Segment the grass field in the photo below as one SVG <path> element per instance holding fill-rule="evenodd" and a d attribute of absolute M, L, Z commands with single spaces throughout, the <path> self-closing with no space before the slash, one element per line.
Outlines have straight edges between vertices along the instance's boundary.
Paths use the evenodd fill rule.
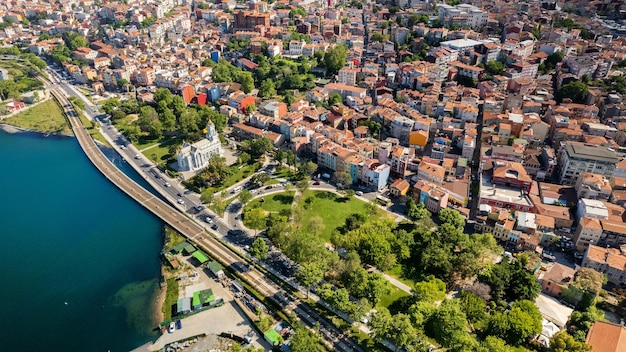
<path fill-rule="evenodd" d="M 158 164 L 165 162 L 174 157 L 169 154 L 169 150 L 173 144 L 174 145 L 182 143 L 182 141 L 176 138 L 171 138 L 161 142 L 159 145 L 143 151 L 142 154 L 148 159 L 152 161 L 156 160 Z"/>
<path fill-rule="evenodd" d="M 307 228 L 310 222 L 311 218 L 319 216 L 323 219 L 324 228 L 321 233 L 321 236 L 325 241 L 330 242 L 331 233 L 336 228 L 344 225 L 346 218 L 350 215 L 356 213 L 366 213 L 366 203 L 356 198 L 347 199 L 331 192 L 323 191 L 317 191 L 307 190 L 304 194 L 303 198 L 306 205 L 307 199 L 311 199 L 310 207 L 305 207 L 304 217 L 300 228 Z"/>
<path fill-rule="evenodd" d="M 318 216 L 322 218 L 324 226 L 321 235 L 325 242 L 329 242 L 333 230 L 338 227 L 343 226 L 347 217 L 352 214 L 357 213 L 365 213 L 366 209 L 366 203 L 355 198 L 349 200 L 331 192 L 309 190 L 304 193 L 305 207 L 304 215 L 300 228 L 307 228 L 312 218 Z M 289 194 L 283 192 L 263 197 L 266 201 L 260 204 L 260 199 L 256 199 L 249 203 L 247 207 L 261 206 L 265 211 L 278 213 L 291 208 L 293 201 L 293 192 Z M 306 199 L 310 199 L 307 205 Z"/>
<path fill-rule="evenodd" d="M 260 206 L 264 211 L 272 213 L 279 213 L 284 210 L 290 209 L 293 203 L 295 192 L 293 191 L 267 195 L 253 200 L 247 206 L 252 208 Z M 265 201 L 261 203 L 261 199 L 264 199 Z"/>
<path fill-rule="evenodd" d="M 14 116 L 4 119 L 3 122 L 12 125 L 23 128 L 45 132 L 50 132 L 68 135 L 72 134 L 71 130 L 61 109 L 54 100 L 51 99 L 35 106 Z"/>
<path fill-rule="evenodd" d="M 399 299 L 410 296 L 410 294 L 390 284 L 389 285 L 391 291 L 389 295 L 383 296 L 381 300 L 378 305 L 379 307 L 383 307 L 388 308 L 395 302 Z"/>
<path fill-rule="evenodd" d="M 403 268 L 401 264 L 396 264 L 392 269 L 386 272 L 388 275 L 392 276 L 401 282 L 412 288 L 414 287 L 415 283 L 413 280 L 408 279 L 403 276 Z"/>
<path fill-rule="evenodd" d="M 207 192 L 218 193 L 227 188 L 244 179 L 252 174 L 262 166 L 258 163 L 251 164 L 253 165 L 248 164 L 238 167 L 236 172 L 230 176 L 225 179 L 221 184 L 202 190 L 202 193 Z"/>
<path fill-rule="evenodd" d="M 165 300 L 163 304 L 162 311 L 164 315 L 164 321 L 171 319 L 172 315 L 172 307 L 177 303 L 179 292 L 179 287 L 175 277 L 167 279 L 167 291 Z"/>

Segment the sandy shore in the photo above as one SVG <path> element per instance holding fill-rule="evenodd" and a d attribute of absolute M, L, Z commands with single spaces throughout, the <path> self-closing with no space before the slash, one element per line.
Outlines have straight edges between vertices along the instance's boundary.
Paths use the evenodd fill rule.
<path fill-rule="evenodd" d="M 155 304 L 154 309 L 154 314 L 153 318 L 156 323 L 157 324 L 161 323 L 164 319 L 164 315 L 162 309 L 164 303 L 166 298 L 167 290 L 167 285 L 165 281 L 160 285 L 156 299 L 154 303 Z M 163 268 L 161 274 L 163 277 Z"/>
<path fill-rule="evenodd" d="M 0 124 L 0 129 L 1 129 L 6 132 L 12 134 L 21 132 L 23 131 L 14 126 L 6 124 Z"/>

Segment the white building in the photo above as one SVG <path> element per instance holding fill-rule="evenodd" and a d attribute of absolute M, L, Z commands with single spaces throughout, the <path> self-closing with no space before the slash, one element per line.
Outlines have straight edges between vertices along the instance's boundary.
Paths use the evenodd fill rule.
<path fill-rule="evenodd" d="M 560 155 L 560 184 L 567 185 L 575 185 L 581 172 L 588 172 L 598 174 L 608 178 L 612 178 L 618 161 L 617 154 L 613 149 L 604 147 L 599 145 L 593 145 L 574 142 L 568 142 L 563 148 Z"/>
<path fill-rule="evenodd" d="M 177 162 L 178 170 L 183 171 L 197 170 L 206 166 L 213 155 L 222 155 L 222 150 L 221 143 L 218 137 L 217 133 L 213 124 L 209 122 L 206 128 L 207 129 L 206 138 L 193 144 L 184 143 L 183 146 L 177 155 Z"/>
<path fill-rule="evenodd" d="M 456 24 L 462 27 L 467 26 L 473 28 L 479 28 L 485 26 L 488 20 L 488 12 L 482 11 L 478 7 L 468 4 L 461 4 L 454 6 L 449 5 L 445 4 L 437 4 L 439 9 L 439 17 L 443 25 L 451 25 Z"/>

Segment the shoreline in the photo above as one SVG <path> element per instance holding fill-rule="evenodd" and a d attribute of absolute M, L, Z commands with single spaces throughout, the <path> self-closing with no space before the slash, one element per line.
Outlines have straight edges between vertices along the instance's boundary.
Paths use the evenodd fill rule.
<path fill-rule="evenodd" d="M 163 282 L 159 282 L 159 290 L 155 297 L 154 306 L 154 311 L 153 318 L 156 325 L 157 326 L 164 320 L 163 305 L 165 301 L 167 294 L 167 286 L 166 281 L 161 281 Z M 161 278 L 164 279 L 164 269 L 162 264 L 161 267 Z"/>
<path fill-rule="evenodd" d="M 27 133 L 42 135 L 50 135 L 64 137 L 74 137 L 74 134 L 65 134 L 56 132 L 48 131 L 44 131 L 31 129 L 17 126 L 10 124 L 5 123 L 0 121 L 0 129 L 10 134 Z"/>

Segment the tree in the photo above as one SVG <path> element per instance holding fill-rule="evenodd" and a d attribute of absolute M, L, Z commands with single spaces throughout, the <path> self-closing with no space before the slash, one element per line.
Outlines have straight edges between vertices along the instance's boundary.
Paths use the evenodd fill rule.
<path fill-rule="evenodd" d="M 269 248 L 266 242 L 263 238 L 259 237 L 255 239 L 250 247 L 249 251 L 252 256 L 260 260 L 266 259 L 267 257 Z"/>
<path fill-rule="evenodd" d="M 508 327 L 505 337 L 499 336 L 513 345 L 520 345 L 528 339 L 538 334 L 542 331 L 542 326 L 541 322 L 542 318 L 540 313 L 533 301 L 523 300 L 514 303 L 507 315 Z"/>
<path fill-rule="evenodd" d="M 241 85 L 242 91 L 247 94 L 251 92 L 254 88 L 254 80 L 252 74 L 249 72 L 242 71 L 237 74 L 237 80 Z"/>
<path fill-rule="evenodd" d="M 257 231 L 266 227 L 266 223 L 267 223 L 265 211 L 262 208 L 258 207 L 246 211 L 244 215 L 246 226 L 255 230 L 255 236 L 257 235 Z"/>
<path fill-rule="evenodd" d="M 571 99 L 575 103 L 584 103 L 586 99 L 588 93 L 588 89 L 587 85 L 582 82 L 578 81 L 573 81 L 566 84 L 561 87 L 558 91 L 558 96 L 560 100 L 566 99 L 567 98 Z"/>
<path fill-rule="evenodd" d="M 283 95 L 283 102 L 289 106 L 291 106 L 292 103 L 295 102 L 295 98 L 291 92 L 289 91 L 285 91 L 285 92 Z"/>
<path fill-rule="evenodd" d="M 349 172 L 345 171 L 341 172 L 336 172 L 333 176 L 338 188 L 341 189 L 350 187 L 353 181 L 351 176 Z"/>
<path fill-rule="evenodd" d="M 258 187 L 262 186 L 271 179 L 269 175 L 267 173 L 261 172 L 263 173 L 258 173 L 253 175 L 250 180 L 250 182 L 254 185 Z"/>
<path fill-rule="evenodd" d="M 213 200 L 213 207 L 215 211 L 218 215 L 223 216 L 227 205 L 226 200 L 221 197 L 215 197 Z"/>
<path fill-rule="evenodd" d="M 550 341 L 550 352 L 584 352 L 591 351 L 591 346 L 583 342 L 576 341 L 572 336 L 565 331 L 560 331 L 553 336 Z"/>
<path fill-rule="evenodd" d="M 446 293 L 446 284 L 441 280 L 431 275 L 427 280 L 415 283 L 414 288 L 414 294 L 415 298 L 419 301 L 425 301 L 431 303 L 445 299 Z"/>
<path fill-rule="evenodd" d="M 347 46 L 343 45 L 336 45 L 325 53 L 323 63 L 329 74 L 332 75 L 336 74 L 341 68 L 345 66 L 347 58 Z"/>
<path fill-rule="evenodd" d="M 481 343 L 476 351 L 479 352 L 509 352 L 513 350 L 510 347 L 506 345 L 505 341 L 497 337 L 493 336 L 487 336 Z"/>
<path fill-rule="evenodd" d="M 257 138 L 249 142 L 247 150 L 252 157 L 256 159 L 260 158 L 262 156 L 269 151 L 272 150 L 273 146 L 272 142 L 266 137 L 260 137 L 262 138 Z"/>
<path fill-rule="evenodd" d="M 443 224 L 449 224 L 453 226 L 458 229 L 462 229 L 465 225 L 465 220 L 458 211 L 451 209 L 447 208 L 440 211 L 438 215 L 439 221 Z"/>
<path fill-rule="evenodd" d="M 206 190 L 206 191 L 201 193 L 201 195 L 200 199 L 203 204 L 209 204 L 213 203 L 215 197 L 213 191 L 211 190 Z"/>
<path fill-rule="evenodd" d="M 323 279 L 324 273 L 323 268 L 318 261 L 310 261 L 312 262 L 305 263 L 301 265 L 296 275 L 296 279 L 304 286 L 307 288 L 307 299 L 309 294 L 310 288 L 318 283 Z"/>
<path fill-rule="evenodd" d="M 457 332 L 465 331 L 466 317 L 456 300 L 445 300 L 429 319 L 426 325 L 426 329 L 427 333 L 443 345 L 447 347 L 454 341 L 454 337 Z"/>
<path fill-rule="evenodd" d="M 299 164 L 299 172 L 303 177 L 312 175 L 317 169 L 318 167 L 315 163 L 309 160 L 310 161 L 303 162 Z"/>
<path fill-rule="evenodd" d="M 461 308 L 466 315 L 469 322 L 472 323 L 476 323 L 480 321 L 485 317 L 486 307 L 485 301 L 474 293 L 464 291 L 461 293 L 460 302 Z"/>
<path fill-rule="evenodd" d="M 238 198 L 242 205 L 242 206 L 246 207 L 244 206 L 251 200 L 253 196 L 251 192 L 248 190 L 243 189 L 240 193 L 239 192 Z"/>
<path fill-rule="evenodd" d="M 323 230 L 325 226 L 323 220 L 320 216 L 314 216 L 309 220 L 308 229 L 314 234 L 319 236 Z"/>
<path fill-rule="evenodd" d="M 310 180 L 308 177 L 301 180 L 297 181 L 295 185 L 299 192 L 303 194 L 309 187 L 309 184 Z"/>
<path fill-rule="evenodd" d="M 331 106 L 336 104 L 340 104 L 344 102 L 343 101 L 342 96 L 338 93 L 331 93 L 329 96 L 328 100 L 328 104 Z"/>
<path fill-rule="evenodd" d="M 491 60 L 487 62 L 486 67 L 485 67 L 487 71 L 493 75 L 498 75 L 502 74 L 503 71 L 504 73 L 505 68 L 504 64 L 498 61 Z"/>
<path fill-rule="evenodd" d="M 370 36 L 370 40 L 373 42 L 382 42 L 385 40 L 385 36 L 381 33 L 377 33 L 379 32 L 375 33 Z"/>
<path fill-rule="evenodd" d="M 268 79 L 263 80 L 260 86 L 259 91 L 259 95 L 264 98 L 268 98 L 272 97 L 276 95 L 276 90 L 275 85 L 273 80 L 268 78 Z"/>
<path fill-rule="evenodd" d="M 326 348 L 322 345 L 320 339 L 311 332 L 304 327 L 300 327 L 295 329 L 295 334 L 290 340 L 290 347 L 291 351 L 296 352 L 325 352 Z"/>

